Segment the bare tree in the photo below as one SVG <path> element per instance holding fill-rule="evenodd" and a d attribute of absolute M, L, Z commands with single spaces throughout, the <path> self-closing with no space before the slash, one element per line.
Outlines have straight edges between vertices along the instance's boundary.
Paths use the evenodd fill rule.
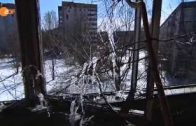
<path fill-rule="evenodd" d="M 44 17 L 44 21 L 43 28 L 44 31 L 42 32 L 43 34 L 43 42 L 44 48 L 46 52 L 49 52 L 52 63 L 52 80 L 56 79 L 55 78 L 55 59 L 58 54 L 56 54 L 58 49 L 56 45 L 57 44 L 56 35 L 58 32 L 57 25 L 58 27 L 57 20 L 57 19 L 55 11 L 50 11 L 46 13 Z"/>

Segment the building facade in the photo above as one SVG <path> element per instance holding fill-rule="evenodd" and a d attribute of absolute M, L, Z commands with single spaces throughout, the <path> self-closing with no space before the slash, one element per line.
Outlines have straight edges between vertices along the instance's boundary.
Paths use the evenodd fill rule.
<path fill-rule="evenodd" d="M 131 47 L 129 46 L 133 45 L 134 39 L 134 31 L 115 31 L 113 34 L 114 42 L 118 47 L 122 46 L 123 47 Z"/>
<path fill-rule="evenodd" d="M 62 6 L 59 6 L 58 8 L 59 20 L 59 26 L 64 29 L 63 30 L 66 36 L 71 37 L 77 36 L 79 38 L 81 37 L 86 39 L 89 41 L 94 41 L 96 40 L 97 30 L 97 5 L 93 4 L 88 4 L 69 2 L 62 2 Z"/>
<path fill-rule="evenodd" d="M 160 31 L 160 40 L 164 40 L 165 41 L 160 41 L 159 47 L 160 57 L 164 69 L 174 77 L 184 78 L 188 78 L 192 77 L 196 75 L 196 68 L 195 70 L 196 64 L 196 34 L 195 36 L 196 30 L 196 2 L 183 2 L 177 7 L 161 26 Z"/>
<path fill-rule="evenodd" d="M 59 23 L 59 28 L 62 34 L 64 39 L 63 41 L 65 45 L 64 45 L 68 51 L 73 56 L 74 60 L 78 62 L 80 64 L 82 64 L 88 60 L 90 56 L 92 56 L 95 52 L 96 48 L 97 36 L 97 5 L 93 4 L 76 3 L 72 2 L 67 2 L 63 1 L 61 6 L 58 7 Z"/>

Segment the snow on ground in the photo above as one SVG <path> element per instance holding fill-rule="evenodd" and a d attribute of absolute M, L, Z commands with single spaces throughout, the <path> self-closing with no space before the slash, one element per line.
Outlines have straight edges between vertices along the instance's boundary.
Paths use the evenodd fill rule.
<path fill-rule="evenodd" d="M 85 63 L 83 67 L 84 68 L 77 68 L 77 66 L 74 66 L 66 65 L 64 59 L 56 59 L 55 62 L 55 78 L 56 79 L 52 80 L 52 60 L 46 60 L 44 63 L 45 74 L 46 82 L 47 86 L 46 87 L 48 92 L 51 93 L 58 91 L 69 93 L 83 94 L 92 93 L 100 93 L 100 91 L 99 87 L 101 83 L 101 85 L 103 92 L 107 92 L 116 90 L 115 89 L 114 84 L 114 80 L 106 80 L 108 81 L 98 83 L 95 78 L 95 74 L 94 72 L 94 76 L 91 76 L 82 74 L 81 73 L 79 77 L 78 74 L 80 69 L 82 73 L 82 69 L 90 67 L 91 66 L 85 66 Z M 4 100 L 19 99 L 24 97 L 23 85 L 22 83 L 21 68 L 19 68 L 19 72 L 17 74 L 16 72 L 16 68 L 14 68 L 13 59 L 9 58 L 5 59 L 0 60 L 0 101 Z M 129 70 L 127 77 L 122 83 L 124 85 L 123 90 L 128 90 L 130 86 L 130 83 L 131 71 Z M 145 61 L 143 60 L 139 62 L 139 74 L 142 74 L 145 69 Z M 143 88 L 143 84 L 145 80 L 142 78 L 143 79 L 139 79 L 139 84 L 140 83 L 138 87 Z M 95 60 L 97 58 L 93 58 L 95 59 L 86 64 L 90 64 L 90 65 L 94 64 L 93 68 L 95 69 L 96 65 Z M 130 53 L 126 53 L 128 55 L 123 58 L 123 62 L 128 62 L 129 57 Z M 141 58 L 145 57 L 145 53 L 141 51 L 140 55 L 140 59 Z M 126 70 L 126 66 L 123 66 L 121 70 L 122 71 Z M 3 79 L 8 78 L 5 80 Z"/>
<path fill-rule="evenodd" d="M 146 59 L 143 59 L 144 58 L 146 57 L 146 52 L 142 51 L 139 53 L 139 59 L 142 59 L 144 60 L 140 60 L 138 64 L 139 68 L 138 66 L 138 84 L 137 89 L 140 91 L 144 90 L 142 89 L 146 87 L 146 75 L 147 77 L 146 68 L 147 70 L 146 65 Z"/>
<path fill-rule="evenodd" d="M 144 90 L 142 89 L 146 87 L 146 61 L 145 56 L 146 58 L 146 52 L 144 51 L 140 51 L 139 54 L 139 59 L 143 59 L 139 61 L 138 66 L 139 66 L 138 69 L 138 79 L 137 90 L 139 91 Z M 131 81 L 131 73 L 132 75 L 131 67 L 130 69 L 125 80 L 123 82 L 125 85 L 124 90 L 128 90 L 130 89 Z M 128 53 L 126 57 L 124 57 L 124 62 L 127 62 L 128 60 L 127 56 L 128 58 L 130 54 Z M 123 72 L 125 68 L 126 70 L 126 68 L 125 64 L 122 68 L 122 70 Z"/>
<path fill-rule="evenodd" d="M 94 86 L 95 84 L 86 84 L 84 83 L 84 79 L 90 78 L 88 76 L 84 76 L 78 79 L 78 75 L 80 68 L 76 66 L 65 65 L 65 63 L 64 59 L 56 59 L 55 62 L 55 78 L 56 79 L 52 80 L 52 60 L 46 60 L 44 63 L 44 75 L 46 79 L 46 88 L 49 94 L 50 93 L 55 91 L 59 91 L 69 93 L 77 93 L 75 94 L 82 93 L 91 93 L 98 92 L 98 85 Z M 0 101 L 3 101 L 16 99 L 20 99 L 24 97 L 24 90 L 22 78 L 21 67 L 19 67 L 19 71 L 20 72 L 16 73 L 16 68 L 14 68 L 14 64 L 13 61 L 15 61 L 11 58 L 6 58 L 8 59 L 4 59 L 0 60 Z M 91 90 L 86 90 L 89 89 Z"/>
<path fill-rule="evenodd" d="M 14 68 L 13 59 L 11 58 L 6 58 L 1 60 L 0 61 L 0 101 L 4 100 L 19 99 L 23 97 L 24 97 L 22 81 L 21 74 L 21 68 L 19 68 L 19 70 L 18 74 L 16 68 Z"/>
<path fill-rule="evenodd" d="M 15 61 L 11 58 L 0 59 L 0 101 L 11 100 L 15 99 L 20 99 L 24 97 L 24 89 L 23 84 L 21 71 L 21 67 L 19 67 L 19 69 L 18 74 L 16 68 L 14 68 L 14 64 L 13 61 Z M 45 74 L 47 86 L 46 87 L 49 92 L 51 89 L 60 88 L 61 85 L 64 84 L 67 79 L 65 77 L 65 73 L 69 72 L 74 67 L 67 66 L 65 65 L 63 60 L 61 59 L 57 59 L 55 65 L 55 76 L 56 76 L 55 80 L 52 80 L 52 74 L 51 67 L 52 61 L 50 60 L 46 60 L 44 63 L 45 70 Z"/>
<path fill-rule="evenodd" d="M 65 64 L 65 60 L 63 59 L 56 59 L 55 62 L 55 78 L 56 79 L 52 80 L 52 60 L 45 60 L 44 64 L 44 68 L 45 72 L 44 73 L 46 80 L 46 86 L 48 93 L 52 94 L 55 92 L 61 92 L 63 93 L 58 95 L 62 95 L 65 93 L 81 94 L 96 93 L 100 93 L 100 85 L 101 87 L 103 92 L 106 92 L 115 91 L 114 83 L 114 79 L 108 79 L 103 82 L 98 82 L 97 78 L 96 77 L 96 73 L 94 73 L 94 71 L 92 76 L 84 74 L 84 71 L 81 70 L 87 68 L 90 68 L 89 64 L 93 65 L 94 63 L 93 70 L 94 70 L 96 66 L 96 58 L 94 58 L 94 60 L 88 62 L 86 65 L 84 64 L 83 68 L 75 65 L 74 66 L 68 65 Z M 15 69 L 14 59 L 10 58 L 5 58 L 0 60 L 0 101 L 11 100 L 16 99 L 20 99 L 24 97 L 24 89 L 22 80 L 21 67 L 19 67 L 18 73 L 16 67 Z M 139 54 L 139 59 L 144 59 L 139 61 L 138 80 L 138 84 L 137 88 L 138 94 L 143 93 L 144 89 L 146 86 L 146 62 L 144 58 L 145 56 L 146 58 L 146 54 L 143 50 Z M 127 76 L 122 82 L 123 88 L 122 86 L 122 91 L 125 90 L 129 90 L 130 86 L 131 74 L 131 67 L 129 71 L 128 70 Z M 128 62 L 129 57 L 131 53 L 127 53 L 127 55 L 123 58 L 123 62 Z M 121 74 L 128 68 L 125 64 L 121 69 Z M 162 79 L 165 85 L 169 83 L 167 79 Z M 167 95 L 168 94 L 169 90 L 166 90 Z M 181 92 L 179 91 L 172 91 L 175 92 Z M 123 92 L 120 93 L 123 94 Z M 163 75 L 164 77 L 164 72 Z"/>
<path fill-rule="evenodd" d="M 75 67 L 73 66 L 65 65 L 64 60 L 65 59 L 57 59 L 59 60 L 55 60 L 55 80 L 52 80 L 52 61 L 50 60 L 46 60 L 44 64 L 45 68 L 45 75 L 47 86 L 47 91 L 49 91 L 53 89 L 62 88 L 60 87 L 64 85 L 64 83 L 66 83 L 71 80 L 71 76 L 68 74 L 73 74 L 74 70 Z"/>

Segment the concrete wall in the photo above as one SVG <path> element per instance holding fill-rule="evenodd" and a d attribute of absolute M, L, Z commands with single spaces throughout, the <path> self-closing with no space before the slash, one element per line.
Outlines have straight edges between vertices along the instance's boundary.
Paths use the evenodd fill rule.
<path fill-rule="evenodd" d="M 64 32 L 69 36 L 76 36 L 77 34 L 81 35 L 81 34 L 88 37 L 94 37 L 96 36 L 97 28 L 97 5 L 89 4 L 85 4 L 69 2 L 64 2 L 63 1 L 62 6 L 59 7 L 59 19 L 60 27 L 62 27 L 64 28 Z"/>
<path fill-rule="evenodd" d="M 193 53 L 196 39 L 193 35 L 187 35 L 192 33 L 196 33 L 196 2 L 186 2 L 181 4 L 180 4 L 168 18 L 162 25 L 160 31 L 160 40 L 169 40 L 167 41 L 160 41 L 159 48 L 160 55 L 161 61 L 165 70 L 174 76 L 180 76 L 187 77 L 189 76 L 189 72 L 193 64 L 192 63 L 194 59 L 193 57 L 196 57 L 196 53 Z M 194 40 L 191 42 L 189 41 L 192 36 Z"/>

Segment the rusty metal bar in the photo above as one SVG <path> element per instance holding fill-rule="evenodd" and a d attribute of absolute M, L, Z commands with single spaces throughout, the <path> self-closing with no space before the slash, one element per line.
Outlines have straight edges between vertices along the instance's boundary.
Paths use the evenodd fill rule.
<path fill-rule="evenodd" d="M 135 27 L 134 25 L 135 33 L 135 42 L 133 48 L 134 52 L 133 50 L 133 61 L 137 61 L 138 62 L 134 62 L 132 63 L 132 67 L 131 84 L 131 88 L 126 99 L 126 101 L 123 106 L 122 105 L 121 112 L 119 113 L 123 114 L 127 114 L 128 113 L 130 108 L 131 108 L 131 103 L 134 99 L 136 90 L 137 82 L 138 69 L 139 55 L 139 49 L 138 51 L 139 47 L 140 34 L 141 24 L 141 10 L 140 8 L 136 8 L 135 15 Z M 136 0 L 138 1 L 140 0 Z"/>
<path fill-rule="evenodd" d="M 133 51 L 133 61 L 138 61 L 138 62 L 133 62 L 132 64 L 132 68 L 131 83 L 131 88 L 130 93 L 131 97 L 130 95 L 131 99 L 135 100 L 134 99 L 134 98 L 136 90 L 137 83 L 138 69 L 139 52 L 138 48 L 139 49 L 140 34 L 141 24 L 141 10 L 140 8 L 136 8 L 135 17 L 135 43 L 133 49 L 134 50 L 136 51 Z M 138 1 L 140 0 L 135 0 Z"/>

